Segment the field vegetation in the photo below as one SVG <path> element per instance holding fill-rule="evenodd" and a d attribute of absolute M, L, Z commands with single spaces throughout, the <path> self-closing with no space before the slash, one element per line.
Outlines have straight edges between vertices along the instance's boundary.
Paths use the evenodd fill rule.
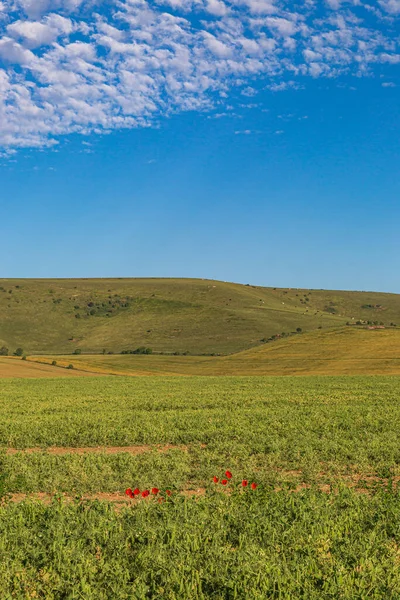
<path fill-rule="evenodd" d="M 345 327 L 336 329 L 294 334 L 240 353 L 222 357 L 150 355 L 152 356 L 118 355 L 43 356 L 37 357 L 28 357 L 30 361 L 51 364 L 57 357 L 57 365 L 65 367 L 72 363 L 76 370 L 119 375 L 317 375 L 394 374 L 400 374 L 400 328 L 370 330 L 364 327 Z"/>
<path fill-rule="evenodd" d="M 271 288 L 195 279 L 81 279 L 33 280 L 1 279 L 0 284 L 0 348 L 7 348 L 12 355 L 17 348 L 23 348 L 25 353 L 61 353 L 71 354 L 76 350 L 95 353 L 130 351 L 140 347 L 151 348 L 154 352 L 202 354 L 228 354 L 250 348 L 281 334 L 289 334 L 299 329 L 306 331 L 336 327 L 359 320 L 386 324 L 400 323 L 400 296 L 395 294 Z"/>
<path fill-rule="evenodd" d="M 242 599 L 398 598 L 400 594 L 400 497 L 396 487 L 400 477 L 399 406 L 400 378 L 371 376 L 367 377 L 101 377 L 30 380 L 2 379 L 0 402 L 0 466 L 3 503 L 0 508 L 0 598 L 91 598 Z M 124 494 L 126 487 L 144 490 L 157 486 L 159 495 L 133 501 Z M 228 468 L 234 475 L 227 486 L 213 483 L 213 476 L 221 477 Z M 258 483 L 256 490 L 241 487 L 242 479 Z"/>

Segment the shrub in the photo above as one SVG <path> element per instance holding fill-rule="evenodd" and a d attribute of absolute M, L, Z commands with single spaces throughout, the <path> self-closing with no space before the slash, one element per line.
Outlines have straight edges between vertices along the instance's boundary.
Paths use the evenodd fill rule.
<path fill-rule="evenodd" d="M 8 348 L 6 346 L 2 346 L 0 349 L 0 356 L 8 356 L 8 352 L 9 352 Z"/>
<path fill-rule="evenodd" d="M 301 333 L 302 332 L 302 328 L 301 327 L 297 327 L 296 330 L 297 333 Z"/>
<path fill-rule="evenodd" d="M 69 364 L 67 368 L 68 369 L 74 369 L 74 368 L 73 364 Z"/>
<path fill-rule="evenodd" d="M 82 351 L 80 350 L 82 349 L 75 349 L 73 353 L 75 355 L 80 355 Z"/>
<path fill-rule="evenodd" d="M 23 349 L 20 346 L 19 349 L 18 347 L 14 353 L 15 356 L 22 357 L 24 353 Z"/>
<path fill-rule="evenodd" d="M 25 355 L 23 355 L 22 358 L 22 360 L 26 361 L 27 360 L 27 356 Z"/>
<path fill-rule="evenodd" d="M 57 361 L 55 360 L 53 360 L 51 364 L 53 365 L 51 366 L 57 366 Z"/>

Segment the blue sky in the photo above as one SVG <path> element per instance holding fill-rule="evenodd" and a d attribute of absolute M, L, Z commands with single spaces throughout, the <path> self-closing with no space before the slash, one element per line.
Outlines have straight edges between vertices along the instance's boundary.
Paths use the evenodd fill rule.
<path fill-rule="evenodd" d="M 269 0 L 191 0 L 84 2 L 77 0 L 3 0 L 0 4 L 0 229 L 3 248 L 0 260 L 0 277 L 63 277 L 136 276 L 203 277 L 264 285 L 400 292 L 400 207 L 399 149 L 400 130 L 400 0 L 363 3 L 341 1 L 292 3 Z"/>

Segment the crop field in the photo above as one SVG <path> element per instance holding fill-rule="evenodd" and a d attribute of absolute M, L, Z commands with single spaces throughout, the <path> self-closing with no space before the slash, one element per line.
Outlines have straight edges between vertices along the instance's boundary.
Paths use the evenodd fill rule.
<path fill-rule="evenodd" d="M 400 496 L 397 487 L 400 476 L 400 378 L 394 376 L 336 377 L 101 377 L 0 380 L 0 493 L 4 498 L 0 508 L 0 598 L 86 599 L 254 599 L 275 598 L 329 599 L 400 598 Z M 151 491 L 147 497 L 125 495 L 126 488 Z"/>
<path fill-rule="evenodd" d="M 89 370 L 71 370 L 64 368 L 56 369 L 50 365 L 34 362 L 23 361 L 20 359 L 9 357 L 6 358 L 0 357 L 0 379 L 7 378 L 42 378 L 67 377 L 75 376 L 76 377 L 87 376 L 91 374 Z"/>
<path fill-rule="evenodd" d="M 31 356 L 28 360 L 51 364 L 56 359 L 57 365 L 65 367 L 72 363 L 78 372 L 94 372 L 119 375 L 287 375 L 340 375 L 375 374 L 400 375 L 400 328 L 369 330 L 367 328 L 343 327 L 325 331 L 319 331 L 299 334 L 260 345 L 255 348 L 228 356 L 219 357 L 199 356 L 130 355 Z M 58 368 L 53 371 L 55 375 L 63 370 Z"/>

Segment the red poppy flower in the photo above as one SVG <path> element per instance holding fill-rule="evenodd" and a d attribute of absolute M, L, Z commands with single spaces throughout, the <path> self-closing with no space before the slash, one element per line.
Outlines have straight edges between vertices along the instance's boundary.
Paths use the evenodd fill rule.
<path fill-rule="evenodd" d="M 144 490 L 141 495 L 142 495 L 143 499 L 144 498 L 148 497 L 150 492 L 148 490 Z"/>
<path fill-rule="evenodd" d="M 167 496 L 171 496 L 172 494 L 172 492 L 171 491 L 167 489 L 165 493 L 166 493 Z"/>
<path fill-rule="evenodd" d="M 218 483 L 219 480 L 218 477 L 214 476 L 213 478 L 213 482 L 216 483 Z"/>
<path fill-rule="evenodd" d="M 159 493 L 159 489 L 155 487 L 153 487 L 151 491 L 151 492 L 153 495 L 157 495 Z"/>
<path fill-rule="evenodd" d="M 225 473 L 225 476 L 229 479 L 233 478 L 232 477 L 232 474 L 228 469 Z"/>
<path fill-rule="evenodd" d="M 221 482 L 222 485 L 226 485 L 228 483 L 227 479 L 222 479 Z"/>
<path fill-rule="evenodd" d="M 246 479 L 242 480 L 242 484 L 241 482 L 242 487 L 247 487 L 248 485 L 248 480 L 244 480 Z"/>
<path fill-rule="evenodd" d="M 251 485 L 251 489 L 254 490 L 258 487 L 258 484 L 257 484 L 253 482 Z"/>
<path fill-rule="evenodd" d="M 140 493 L 140 492 L 139 488 L 135 488 L 133 491 L 134 496 L 138 496 Z"/>
<path fill-rule="evenodd" d="M 125 490 L 125 493 L 127 496 L 132 498 L 133 497 L 133 493 L 131 488 L 129 488 Z"/>

